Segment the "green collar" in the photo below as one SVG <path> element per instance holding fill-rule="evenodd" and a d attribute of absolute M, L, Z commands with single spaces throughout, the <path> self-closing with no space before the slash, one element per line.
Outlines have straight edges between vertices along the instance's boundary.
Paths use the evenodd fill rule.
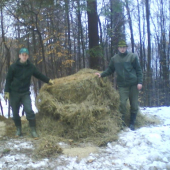
<path fill-rule="evenodd" d="M 21 65 L 27 65 L 27 61 L 23 63 L 19 62 Z"/>
<path fill-rule="evenodd" d="M 126 56 L 128 54 L 127 50 L 125 53 L 119 53 L 121 52 L 117 53 L 122 57 Z"/>

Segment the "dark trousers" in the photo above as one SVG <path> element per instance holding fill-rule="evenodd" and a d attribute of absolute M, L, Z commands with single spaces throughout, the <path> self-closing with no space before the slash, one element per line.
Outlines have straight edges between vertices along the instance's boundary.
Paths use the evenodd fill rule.
<path fill-rule="evenodd" d="M 124 116 L 127 112 L 127 107 L 126 109 L 127 104 L 127 100 L 129 99 L 130 105 L 130 112 L 131 116 L 134 115 L 136 115 L 138 111 L 138 96 L 139 92 L 137 88 L 137 85 L 133 85 L 135 86 L 123 87 L 119 87 L 118 91 L 119 89 L 120 101 L 120 105 L 119 109 L 121 114 L 122 114 L 123 119 L 124 117 Z"/>
<path fill-rule="evenodd" d="M 21 126 L 21 119 L 19 115 L 19 109 L 21 105 L 23 105 L 25 113 L 26 113 L 26 117 L 28 121 L 35 120 L 35 114 L 32 109 L 30 94 L 30 92 L 20 93 L 14 92 L 10 92 L 10 104 L 12 108 L 13 115 L 13 119 L 16 126 Z"/>

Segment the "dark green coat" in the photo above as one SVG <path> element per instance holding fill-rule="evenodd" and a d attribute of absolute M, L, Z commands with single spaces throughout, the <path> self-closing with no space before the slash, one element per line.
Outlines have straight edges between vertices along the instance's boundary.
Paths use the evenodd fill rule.
<path fill-rule="evenodd" d="M 119 53 L 112 57 L 108 67 L 102 74 L 101 72 L 101 77 L 103 77 L 107 76 L 111 74 L 115 71 L 116 71 L 117 77 L 117 83 L 119 87 L 124 87 L 131 86 L 139 84 L 142 84 L 142 73 L 141 68 L 139 63 L 138 58 L 134 53 L 127 52 L 123 54 Z"/>
<path fill-rule="evenodd" d="M 12 91 L 20 93 L 29 92 L 30 84 L 31 80 L 31 76 L 33 76 L 42 81 L 47 83 L 49 82 L 49 78 L 48 78 L 38 71 L 34 65 L 28 60 L 27 59 L 27 63 L 23 64 L 19 62 L 19 58 L 16 62 L 17 63 L 12 64 L 9 69 L 7 74 L 6 79 L 5 92 L 10 92 Z"/>

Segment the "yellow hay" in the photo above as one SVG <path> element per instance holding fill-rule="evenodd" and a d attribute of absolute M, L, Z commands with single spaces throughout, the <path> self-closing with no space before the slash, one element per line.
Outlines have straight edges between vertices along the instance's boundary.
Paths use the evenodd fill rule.
<path fill-rule="evenodd" d="M 83 140 L 92 141 L 97 144 L 100 145 L 106 144 L 106 142 L 117 139 L 117 134 L 121 127 L 121 116 L 118 111 L 119 103 L 119 99 L 117 91 L 113 89 L 111 82 L 107 78 L 103 79 L 99 79 L 94 73 L 97 71 L 90 69 L 84 69 L 73 75 L 59 79 L 55 79 L 55 84 L 52 86 L 48 85 L 44 85 L 41 89 L 39 94 L 36 100 L 36 104 L 38 108 L 40 116 L 42 120 L 39 122 L 47 121 L 47 119 L 50 119 L 52 125 L 56 127 L 56 135 L 59 135 L 65 138 L 68 138 L 76 140 Z M 52 131 L 54 134 L 54 128 L 46 131 Z M 56 123 L 52 123 L 53 120 Z M 42 131 L 44 134 L 44 128 Z"/>

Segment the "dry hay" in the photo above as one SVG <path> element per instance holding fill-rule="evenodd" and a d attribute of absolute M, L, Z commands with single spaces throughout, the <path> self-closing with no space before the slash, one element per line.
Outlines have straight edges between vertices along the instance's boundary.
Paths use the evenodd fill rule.
<path fill-rule="evenodd" d="M 106 78 L 99 78 L 94 74 L 96 70 L 87 69 L 83 69 L 75 74 L 70 76 L 58 79 L 55 79 L 55 84 L 52 86 L 46 84 L 42 87 L 38 96 L 36 100 L 36 105 L 40 113 L 36 115 L 37 117 L 38 128 L 40 136 L 50 135 L 62 137 L 63 141 L 67 141 L 70 139 L 76 142 L 91 142 L 99 146 L 107 144 L 107 142 L 112 141 L 117 139 L 117 135 L 121 128 L 122 123 L 121 116 L 118 110 L 119 104 L 119 96 L 116 90 L 112 86 L 111 82 Z M 160 122 L 152 117 L 148 118 L 140 113 L 139 111 L 136 122 L 137 128 L 145 125 L 152 124 L 156 124 Z M 125 123 L 129 126 L 130 113 L 127 113 Z M 130 108 L 129 104 L 127 107 Z"/>
<path fill-rule="evenodd" d="M 91 142 L 96 144 L 100 146 L 117 139 L 117 134 L 121 127 L 122 122 L 121 120 L 121 116 L 118 110 L 119 104 L 119 97 L 117 92 L 112 86 L 111 82 L 106 78 L 102 79 L 98 78 L 95 74 L 96 70 L 88 69 L 83 69 L 76 74 L 63 78 L 55 79 L 55 84 L 51 86 L 46 84 L 42 87 L 38 96 L 36 100 L 36 105 L 40 113 L 37 116 L 37 121 L 40 135 L 44 136 L 48 134 L 62 137 L 66 139 L 73 139 L 74 141 L 85 142 Z"/>
<path fill-rule="evenodd" d="M 9 118 L 3 117 L 5 116 L 0 116 L 0 122 L 2 121 L 6 125 L 4 130 L 4 134 L 3 136 L 11 137 L 14 138 L 15 136 L 16 131 L 16 127 L 12 118 L 11 117 Z M 30 128 L 28 126 L 28 122 L 25 117 L 26 116 L 22 116 L 21 118 L 22 130 L 24 136 L 29 134 L 31 137 L 30 132 Z"/>
<path fill-rule="evenodd" d="M 1 121 L 1 115 L 0 118 L 0 137 L 1 137 L 5 135 L 6 124 L 3 122 L 5 121 Z"/>
<path fill-rule="evenodd" d="M 140 110 L 139 112 L 136 119 L 136 128 L 139 128 L 145 126 L 150 126 L 157 125 L 162 123 L 160 119 L 157 117 L 150 115 L 143 115 Z"/>
<path fill-rule="evenodd" d="M 62 153 L 62 148 L 58 145 L 56 141 L 57 141 L 57 137 L 53 136 L 49 136 L 49 135 L 47 136 L 40 139 L 39 138 L 39 142 L 37 142 L 35 149 L 33 154 L 35 158 L 41 158 L 54 156 L 59 154 Z"/>
<path fill-rule="evenodd" d="M 4 136 L 13 137 L 14 137 L 15 131 L 16 129 L 12 119 L 11 118 L 7 118 L 3 116 L 0 116 L 1 125 L 3 123 L 4 124 L 4 128 L 3 129 L 4 133 L 0 135 Z"/>
<path fill-rule="evenodd" d="M 0 121 L 5 121 L 6 119 L 6 117 L 2 116 L 0 116 Z"/>

